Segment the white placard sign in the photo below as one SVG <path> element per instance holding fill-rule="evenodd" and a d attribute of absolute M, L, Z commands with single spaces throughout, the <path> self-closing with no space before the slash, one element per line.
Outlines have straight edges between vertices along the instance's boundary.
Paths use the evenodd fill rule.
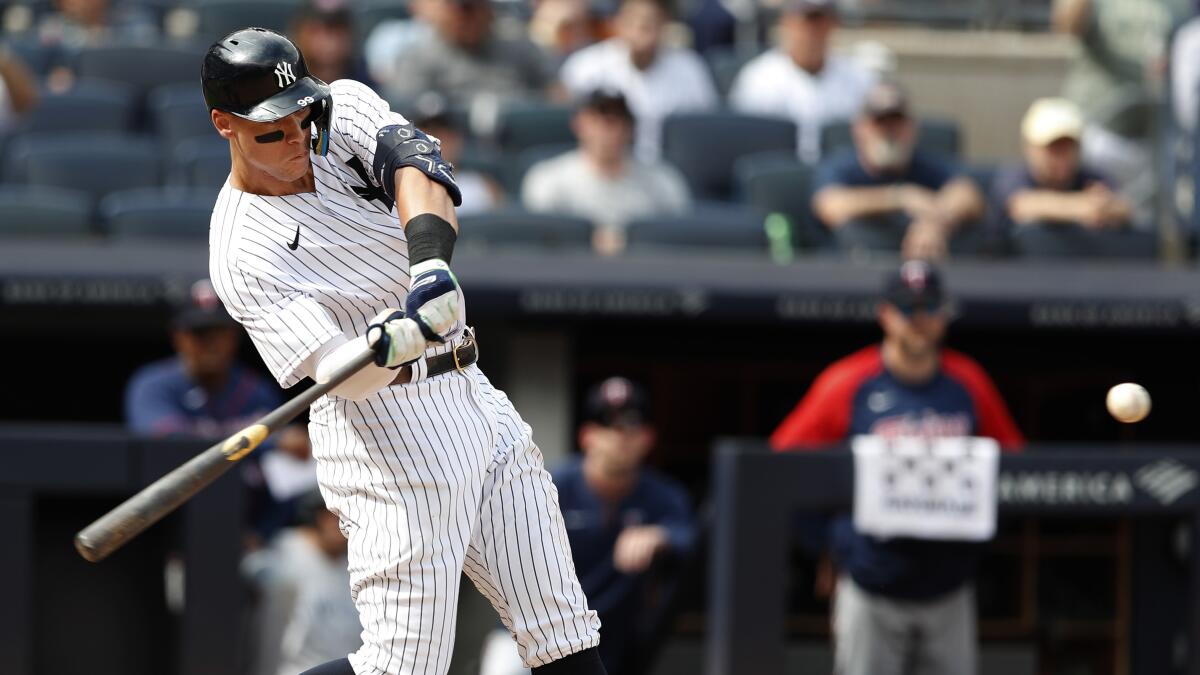
<path fill-rule="evenodd" d="M 855 472 L 853 519 L 858 532 L 882 538 L 909 538 L 939 540 L 981 541 L 990 539 L 995 534 L 999 448 L 995 439 L 967 437 L 953 438 L 886 438 L 878 436 L 856 436 L 852 442 Z"/>

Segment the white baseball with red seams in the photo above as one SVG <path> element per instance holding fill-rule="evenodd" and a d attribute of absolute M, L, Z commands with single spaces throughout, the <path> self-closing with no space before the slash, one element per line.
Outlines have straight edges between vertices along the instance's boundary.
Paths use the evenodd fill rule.
<path fill-rule="evenodd" d="M 529 429 L 503 392 L 494 388 L 476 364 L 430 378 L 424 359 L 413 364 L 411 383 L 386 386 L 358 401 L 328 395 L 312 405 L 309 427 L 322 495 L 349 539 L 351 589 L 363 628 L 363 646 L 349 657 L 356 675 L 444 674 L 450 665 L 461 572 L 465 572 L 492 603 L 516 640 L 526 665 L 539 666 L 599 644 L 599 620 L 587 603 L 574 571 L 556 492 Z M 315 177 L 315 191 L 274 197 L 245 193 L 225 183 L 214 209 L 210 233 L 210 277 L 227 310 L 244 326 L 271 372 L 285 388 L 315 374 L 315 357 L 327 346 L 362 336 L 372 318 L 386 307 L 404 307 L 410 279 L 406 237 L 395 212 L 364 169 L 372 166 L 377 132 L 384 126 L 407 123 L 367 86 L 343 79 L 331 85 L 333 102 L 328 155 L 310 153 Z M 426 356 L 448 352 L 462 335 L 465 318 L 454 327 L 447 343 L 428 350 Z"/>
<path fill-rule="evenodd" d="M 1147 390 L 1139 384 L 1133 383 L 1122 383 L 1110 388 L 1106 398 L 1106 405 L 1109 412 L 1115 419 L 1123 423 L 1136 423 L 1141 421 L 1149 415 L 1151 408 L 1151 399 Z"/>

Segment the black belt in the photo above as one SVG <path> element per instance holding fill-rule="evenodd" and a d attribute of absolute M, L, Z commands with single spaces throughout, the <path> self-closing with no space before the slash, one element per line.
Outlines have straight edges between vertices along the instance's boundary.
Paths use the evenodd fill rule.
<path fill-rule="evenodd" d="M 427 368 L 427 378 L 444 374 L 453 371 L 461 370 L 477 362 L 478 358 L 478 349 L 473 330 L 468 327 L 464 332 L 461 342 L 449 352 L 428 357 L 425 359 Z"/>

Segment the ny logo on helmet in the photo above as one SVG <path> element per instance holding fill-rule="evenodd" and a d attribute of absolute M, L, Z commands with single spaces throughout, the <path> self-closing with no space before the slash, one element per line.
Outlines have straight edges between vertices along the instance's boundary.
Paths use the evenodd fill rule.
<path fill-rule="evenodd" d="M 295 82 L 296 78 L 292 71 L 292 67 L 291 63 L 281 62 L 277 64 L 274 73 L 277 78 L 278 85 L 281 89 Z"/>

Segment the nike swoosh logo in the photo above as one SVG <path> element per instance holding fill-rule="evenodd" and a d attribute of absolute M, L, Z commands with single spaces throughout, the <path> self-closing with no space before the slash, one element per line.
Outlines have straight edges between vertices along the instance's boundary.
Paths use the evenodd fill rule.
<path fill-rule="evenodd" d="M 289 249 L 293 250 L 297 250 L 299 245 L 300 228 L 298 224 L 297 227 L 295 237 L 293 241 L 288 244 Z"/>

